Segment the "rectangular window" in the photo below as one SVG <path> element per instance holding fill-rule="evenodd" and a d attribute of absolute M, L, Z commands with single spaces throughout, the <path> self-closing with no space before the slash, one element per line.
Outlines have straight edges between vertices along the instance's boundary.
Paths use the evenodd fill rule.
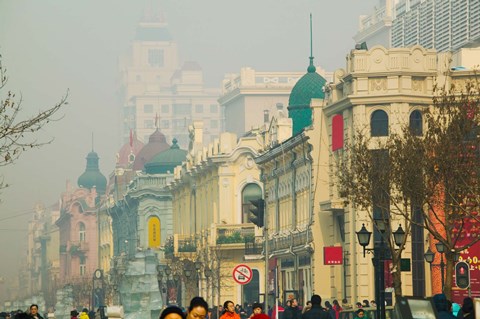
<path fill-rule="evenodd" d="M 218 105 L 214 104 L 213 104 L 211 105 L 210 106 L 210 113 L 217 113 L 218 111 Z"/>
<path fill-rule="evenodd" d="M 214 129 L 218 128 L 218 120 L 211 120 L 210 123 L 210 128 Z"/>
<path fill-rule="evenodd" d="M 170 109 L 169 110 L 169 105 L 167 104 L 163 104 L 161 107 L 162 114 L 163 113 L 169 113 Z"/>
<path fill-rule="evenodd" d="M 182 128 L 186 127 L 186 120 L 182 119 L 175 119 L 177 120 L 172 120 L 172 127 L 175 128 Z"/>
<path fill-rule="evenodd" d="M 144 107 L 144 113 L 153 113 L 153 105 L 149 104 L 145 104 Z"/>
<path fill-rule="evenodd" d="M 169 120 L 162 120 L 161 123 L 161 128 L 169 128 L 170 124 L 169 126 L 170 123 Z"/>
<path fill-rule="evenodd" d="M 148 62 L 150 66 L 159 67 L 163 67 L 164 65 L 164 54 L 163 50 L 159 49 L 149 49 L 148 52 Z"/>
<path fill-rule="evenodd" d="M 171 107 L 173 108 L 173 114 L 178 115 L 187 115 L 191 114 L 191 104 L 175 104 Z"/>
<path fill-rule="evenodd" d="M 203 106 L 202 104 L 198 104 L 196 105 L 195 106 L 195 112 L 198 113 L 203 113 Z"/>
<path fill-rule="evenodd" d="M 144 123 L 144 128 L 149 129 L 153 129 L 154 127 L 154 121 L 152 120 L 145 120 Z"/>

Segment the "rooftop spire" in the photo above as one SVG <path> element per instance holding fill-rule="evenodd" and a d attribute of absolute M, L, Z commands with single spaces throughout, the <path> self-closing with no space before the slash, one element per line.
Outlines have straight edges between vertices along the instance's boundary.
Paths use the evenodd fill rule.
<path fill-rule="evenodd" d="M 92 153 L 94 150 L 94 134 L 92 131 Z"/>
<path fill-rule="evenodd" d="M 312 21 L 312 15 L 310 12 L 310 55 L 309 60 L 310 58 L 310 63 L 307 69 L 307 72 L 312 73 L 316 72 L 316 69 L 313 63 L 313 58 L 314 60 L 313 53 L 313 40 Z"/>

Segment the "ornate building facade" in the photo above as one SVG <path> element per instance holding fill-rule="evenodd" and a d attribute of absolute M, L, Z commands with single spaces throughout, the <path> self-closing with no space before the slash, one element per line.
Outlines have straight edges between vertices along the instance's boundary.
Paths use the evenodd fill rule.
<path fill-rule="evenodd" d="M 252 280 L 243 286 L 235 282 L 232 273 L 236 265 L 246 263 L 246 242 L 255 243 L 256 237 L 261 237 L 261 230 L 249 221 L 249 210 L 252 206 L 250 200 L 262 199 L 263 188 L 254 158 L 262 145 L 262 136 L 255 134 L 238 139 L 234 133 L 223 133 L 214 142 L 204 146 L 201 139 L 203 135 L 201 123 L 194 123 L 190 128 L 191 146 L 185 163 L 175 169 L 175 178 L 170 186 L 173 198 L 174 234 L 172 245 L 168 256 L 170 265 L 181 262 L 186 270 L 194 264 L 193 270 L 196 274 L 195 280 L 189 284 L 199 288 L 199 295 L 206 297 L 209 304 L 220 305 L 226 300 L 235 300 L 239 303 L 259 301 L 259 294 L 263 294 L 265 285 L 264 278 L 264 263 L 261 256 L 261 249 L 247 254 L 251 257 L 248 262 L 253 271 Z M 192 298 L 192 290 L 187 298 Z"/>

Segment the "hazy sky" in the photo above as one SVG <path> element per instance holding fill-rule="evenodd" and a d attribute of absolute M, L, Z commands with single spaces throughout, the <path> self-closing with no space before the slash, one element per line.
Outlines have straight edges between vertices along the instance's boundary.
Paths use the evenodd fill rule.
<path fill-rule="evenodd" d="M 177 42 L 181 60 L 195 60 L 203 67 L 205 83 L 210 87 L 219 87 L 225 73 L 238 73 L 241 67 L 249 66 L 261 71 L 307 71 L 309 51 L 309 13 L 313 13 L 313 51 L 316 64 L 329 71 L 345 66 L 345 56 L 354 45 L 352 38 L 357 29 L 359 15 L 371 13 L 378 0 L 183 0 L 94 0 L 0 0 L 0 53 L 3 57 L 2 62 L 8 69 L 9 80 L 7 89 L 0 91 L 0 100 L 4 98 L 8 89 L 22 95 L 24 114 L 31 114 L 54 104 L 70 89 L 69 105 L 63 109 L 64 118 L 59 122 L 50 124 L 41 131 L 39 139 L 56 138 L 52 144 L 26 153 L 13 165 L 0 168 L 0 173 L 11 186 L 0 193 L 0 251 L 2 255 L 0 266 L 0 276 L 7 276 L 25 253 L 26 223 L 32 216 L 31 211 L 36 202 L 42 202 L 47 206 L 56 202 L 65 189 L 66 179 L 74 184 L 85 169 L 85 157 L 92 148 L 91 136 L 94 132 L 94 148 L 100 157 L 100 169 L 107 177 L 114 167 L 115 155 L 120 146 L 117 128 L 119 120 L 118 111 L 122 106 L 116 96 L 118 73 L 118 57 L 126 52 L 145 9 L 152 6 L 163 11 L 172 35 Z"/>

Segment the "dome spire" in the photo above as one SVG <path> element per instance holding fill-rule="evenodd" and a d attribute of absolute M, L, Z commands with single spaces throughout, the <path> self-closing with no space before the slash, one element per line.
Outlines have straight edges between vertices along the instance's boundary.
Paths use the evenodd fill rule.
<path fill-rule="evenodd" d="M 312 73 L 316 72 L 316 69 L 313 62 L 314 57 L 313 56 L 313 40 L 312 21 L 312 15 L 310 12 L 310 55 L 309 60 L 310 58 L 310 63 L 307 69 L 307 72 Z"/>

